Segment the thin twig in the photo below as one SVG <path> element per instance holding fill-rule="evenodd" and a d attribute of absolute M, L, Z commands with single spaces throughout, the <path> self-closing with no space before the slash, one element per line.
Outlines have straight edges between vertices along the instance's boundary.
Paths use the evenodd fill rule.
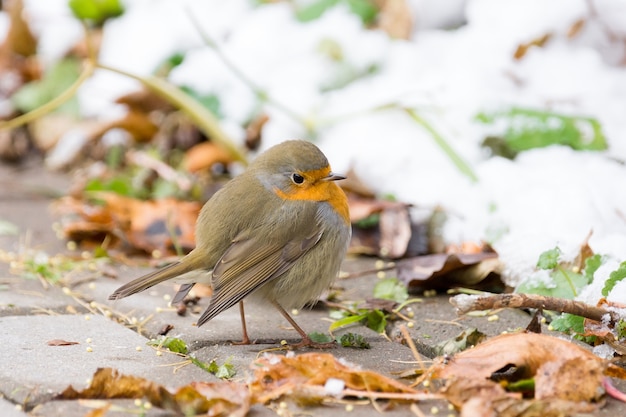
<path fill-rule="evenodd" d="M 531 294 L 502 294 L 486 296 L 471 296 L 462 294 L 451 298 L 450 301 L 456 308 L 457 314 L 465 314 L 471 311 L 480 310 L 486 310 L 500 308 L 532 308 L 555 311 L 580 316 L 597 321 L 603 321 L 603 317 L 609 317 L 612 325 L 618 322 L 621 318 L 618 313 L 594 306 L 578 301 L 543 296 Z"/>
<path fill-rule="evenodd" d="M 426 370 L 426 368 L 423 361 L 421 356 L 417 350 L 415 345 L 405 325 L 401 325 L 400 330 L 410 349 L 415 359 L 418 363 L 423 374 Z"/>

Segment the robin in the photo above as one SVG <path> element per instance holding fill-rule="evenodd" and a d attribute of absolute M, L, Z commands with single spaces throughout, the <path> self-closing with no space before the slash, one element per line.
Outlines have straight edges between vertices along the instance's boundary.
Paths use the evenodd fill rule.
<path fill-rule="evenodd" d="M 335 181 L 346 178 L 332 172 L 325 155 L 312 143 L 300 140 L 291 140 L 277 145 L 258 156 L 245 172 L 230 181 L 203 206 L 196 224 L 196 248 L 179 261 L 147 275 L 138 278 L 117 289 L 108 299 L 115 300 L 137 293 L 169 279 L 184 283 L 174 298 L 173 303 L 181 301 L 197 281 L 211 284 L 213 291 L 209 304 L 196 324 L 200 326 L 239 302 L 242 321 L 243 344 L 251 343 L 246 330 L 243 302 L 244 298 L 272 304 L 303 338 L 295 347 L 307 346 L 324 347 L 311 339 L 284 309 L 300 308 L 317 297 L 330 286 L 337 274 L 348 247 L 351 231 L 347 199 L 345 194 Z"/>

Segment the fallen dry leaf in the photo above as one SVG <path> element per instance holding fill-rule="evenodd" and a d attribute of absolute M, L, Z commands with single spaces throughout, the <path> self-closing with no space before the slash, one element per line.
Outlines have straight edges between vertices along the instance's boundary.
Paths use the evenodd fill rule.
<path fill-rule="evenodd" d="M 61 339 L 54 339 L 47 342 L 48 347 L 49 346 L 66 346 L 79 344 L 79 342 L 70 341 L 66 341 Z"/>
<path fill-rule="evenodd" d="M 391 398 L 413 400 L 419 393 L 413 389 L 399 382 L 372 371 L 362 370 L 336 359 L 332 354 L 322 353 L 307 353 L 295 356 L 266 355 L 253 363 L 254 379 L 250 385 L 250 390 L 256 403 L 266 403 L 286 395 L 303 403 L 312 403 L 319 402 L 323 397 L 335 396 L 340 398 L 346 395 L 381 398 Z M 343 388 L 336 390 L 325 390 L 326 383 L 332 379 L 339 380 Z"/>
<path fill-rule="evenodd" d="M 250 405 L 250 394 L 245 384 L 222 381 L 214 383 L 193 383 L 179 388 L 175 393 L 171 393 L 165 387 L 143 378 L 121 374 L 110 368 L 101 368 L 96 371 L 89 387 L 81 391 L 77 391 L 71 386 L 65 389 L 57 398 L 70 400 L 77 399 L 139 399 L 146 398 L 153 406 L 173 411 L 182 415 L 190 415 L 205 414 L 213 416 L 224 416 L 243 417 L 248 413 Z"/>
<path fill-rule="evenodd" d="M 500 264 L 497 254 L 490 252 L 485 253 L 455 254 L 435 254 L 415 257 L 398 261 L 397 265 L 398 279 L 406 284 L 410 292 L 414 292 L 425 289 L 445 289 L 457 286 L 462 286 L 468 288 L 502 287 L 503 285 L 499 278 Z"/>
<path fill-rule="evenodd" d="M 411 205 L 404 203 L 368 198 L 364 198 L 349 194 L 348 200 L 353 231 L 350 252 L 355 253 L 381 256 L 388 259 L 398 259 L 404 256 L 411 256 L 425 251 L 418 249 L 427 247 L 426 227 L 418 224 L 413 224 L 409 210 Z M 368 218 L 372 218 L 376 214 L 378 219 L 373 221 L 374 224 L 369 224 Z"/>
<path fill-rule="evenodd" d="M 96 206 L 86 201 L 72 197 L 65 197 L 57 201 L 54 208 L 57 213 L 64 215 L 62 222 L 62 231 L 67 239 L 78 241 L 90 238 L 102 239 L 102 234 L 114 236 L 136 248 L 150 253 L 156 249 L 166 253 L 177 244 L 187 251 L 195 246 L 195 223 L 201 207 L 200 203 L 176 200 L 172 198 L 145 201 L 123 196 L 110 192 L 99 192 L 92 195 L 103 201 L 103 205 Z"/>
<path fill-rule="evenodd" d="M 487 407 L 498 411 L 497 415 L 526 416 L 520 409 L 526 410 L 531 404 L 527 399 L 522 406 L 520 393 L 510 393 L 503 390 L 511 384 L 523 380 L 534 379 L 533 410 L 543 410 L 538 415 L 552 415 L 559 410 L 590 411 L 597 407 L 603 396 L 602 382 L 609 364 L 590 352 L 569 341 L 550 336 L 531 333 L 517 333 L 497 336 L 471 349 L 439 361 L 428 372 L 430 379 L 446 379 L 446 385 L 442 392 L 449 401 L 459 407 Z M 502 414 L 503 409 L 518 411 Z M 561 404 L 554 410 L 554 404 Z M 461 415 L 473 415 L 468 412 Z"/>

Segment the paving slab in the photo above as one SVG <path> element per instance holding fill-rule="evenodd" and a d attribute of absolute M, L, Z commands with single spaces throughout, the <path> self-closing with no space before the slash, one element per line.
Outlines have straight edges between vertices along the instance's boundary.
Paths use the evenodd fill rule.
<path fill-rule="evenodd" d="M 0 351 L 0 416 L 82 417 L 99 403 L 52 400 L 54 396 L 71 384 L 83 389 L 97 368 L 110 366 L 124 373 L 144 377 L 174 389 L 193 381 L 216 380 L 213 376 L 194 366 L 186 366 L 177 370 L 171 365 L 180 359 L 168 353 L 158 357 L 154 350 L 146 345 L 147 338 L 156 337 L 164 325 L 173 325 L 169 335 L 179 337 L 186 341 L 194 355 L 204 361 L 217 360 L 219 364 L 229 359 L 237 369 L 237 378 L 245 378 L 254 359 L 268 349 L 275 348 L 281 340 L 298 341 L 298 336 L 272 307 L 246 304 L 249 335 L 262 343 L 249 346 L 236 346 L 229 342 L 241 338 L 239 313 L 236 307 L 220 315 L 199 329 L 194 324 L 207 304 L 205 297 L 183 317 L 169 306 L 169 299 L 175 292 L 174 284 L 165 283 L 123 300 L 109 301 L 107 296 L 120 285 L 153 269 L 114 265 L 118 278 L 101 275 L 91 277 L 88 281 L 73 280 L 66 289 L 10 275 L 8 264 L 0 262 L 0 325 L 3 331 L 3 347 Z M 15 223 L 20 231 L 18 236 L 0 236 L 0 250 L 18 252 L 26 248 L 42 250 L 50 254 L 67 253 L 65 242 L 58 240 L 51 226 L 56 219 L 49 212 L 50 194 L 67 194 L 70 182 L 66 176 L 49 173 L 32 164 L 26 171 L 0 164 L 0 219 Z M 434 344 L 455 336 L 466 328 L 475 327 L 489 335 L 526 326 L 530 316 L 518 310 L 501 310 L 496 317 L 457 317 L 445 294 L 434 297 L 424 297 L 402 313 L 413 316 L 410 321 L 398 320 L 390 322 L 387 332 L 392 340 L 401 342 L 400 325 L 406 326 L 421 353 L 430 357 Z M 352 332 L 362 335 L 373 347 L 369 350 L 338 348 L 328 351 L 352 363 L 390 376 L 416 367 L 410 350 L 401 343 L 395 343 L 358 324 L 337 332 Z M 287 400 L 282 414 L 325 416 L 331 417 L 374 414 L 372 405 L 355 405 L 354 412 L 346 411 L 346 403 L 331 403 L 311 408 L 301 408 Z M 371 297 L 373 287 L 380 278 L 373 273 L 354 278 L 338 280 L 335 284 L 343 300 L 364 301 Z M 328 308 L 319 306 L 310 310 L 302 310 L 294 317 L 306 331 L 326 333 L 330 322 Z M 350 272 L 373 270 L 376 260 L 365 258 L 349 258 L 341 268 Z M 133 401 L 115 400 L 108 415 L 138 414 L 143 411 Z M 608 398 L 606 406 L 592 415 L 597 416 L 626 415 L 626 409 L 622 403 Z M 431 406 L 439 406 L 439 415 L 456 415 L 435 401 L 418 404 L 424 415 L 430 415 Z M 254 405 L 249 415 L 263 417 L 277 414 L 276 408 Z M 407 406 L 385 411 L 389 417 L 412 415 Z M 47 341 L 61 339 L 81 343 L 73 346 L 48 346 Z M 154 408 L 143 413 L 148 416 L 166 416 L 172 413 Z M 617 388 L 626 389 L 624 382 L 616 381 Z M 385 276 L 394 276 L 390 270 Z"/>
<path fill-rule="evenodd" d="M 70 385 L 77 389 L 84 389 L 98 368 L 111 367 L 121 372 L 154 380 L 170 388 L 181 386 L 195 380 L 210 380 L 215 378 L 196 367 L 189 367 L 185 372 L 175 373 L 171 364 L 177 361 L 170 357 L 156 355 L 154 350 L 147 346 L 144 337 L 102 316 L 60 315 L 52 316 L 0 317 L 0 327 L 6 335 L 3 339 L 4 348 L 0 350 L 0 392 L 11 402 L 22 405 L 25 410 L 50 399 Z M 79 343 L 67 346 L 49 346 L 48 341 L 59 340 Z"/>
<path fill-rule="evenodd" d="M 15 404 L 5 399 L 0 397 L 0 416 L 7 417 L 25 417 L 28 415 L 22 410 L 21 406 Z"/>

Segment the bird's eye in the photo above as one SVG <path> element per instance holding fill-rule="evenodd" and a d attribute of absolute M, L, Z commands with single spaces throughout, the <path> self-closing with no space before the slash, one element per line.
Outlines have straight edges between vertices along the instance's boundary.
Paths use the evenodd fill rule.
<path fill-rule="evenodd" d="M 302 184 L 304 181 L 304 177 L 297 173 L 293 173 L 292 175 L 292 179 L 295 184 Z"/>

